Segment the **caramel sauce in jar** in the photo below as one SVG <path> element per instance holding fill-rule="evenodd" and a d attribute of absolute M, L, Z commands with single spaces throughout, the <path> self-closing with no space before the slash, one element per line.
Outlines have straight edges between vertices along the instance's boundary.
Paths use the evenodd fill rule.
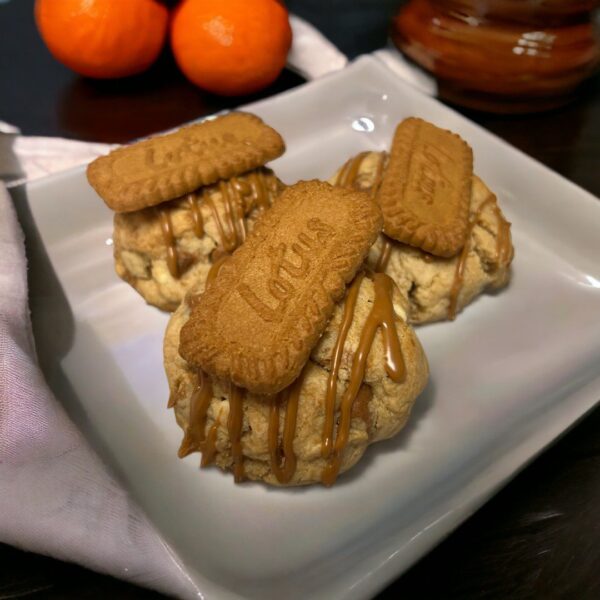
<path fill-rule="evenodd" d="M 396 45 L 409 57 L 436 76 L 441 97 L 451 102 L 482 110 L 507 113 L 532 112 L 554 108 L 570 100 L 581 82 L 594 73 L 600 62 L 600 43 L 593 24 L 592 10 L 595 3 L 588 0 L 412 0 L 393 18 L 392 37 Z"/>

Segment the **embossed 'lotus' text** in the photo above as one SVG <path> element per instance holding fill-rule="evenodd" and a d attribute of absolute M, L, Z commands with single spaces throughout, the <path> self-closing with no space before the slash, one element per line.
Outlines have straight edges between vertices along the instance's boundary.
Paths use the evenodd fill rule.
<path fill-rule="evenodd" d="M 178 146 L 165 152 L 161 152 L 160 148 L 154 147 L 146 148 L 144 152 L 144 162 L 145 166 L 151 169 L 164 169 L 179 165 L 183 162 L 189 162 L 190 156 L 201 157 L 205 156 L 208 152 L 214 152 L 217 146 L 222 149 L 230 145 L 239 143 L 236 137 L 232 134 L 228 132 L 221 137 L 213 137 L 210 139 L 193 139 L 185 140 Z"/>
<path fill-rule="evenodd" d="M 266 288 L 269 295 L 274 301 L 274 305 L 264 301 L 245 283 L 238 284 L 237 290 L 240 295 L 259 317 L 268 322 L 280 321 L 285 315 L 287 305 L 297 292 L 297 288 L 291 280 L 303 281 L 309 275 L 314 258 L 323 251 L 324 245 L 330 245 L 335 242 L 335 230 L 318 218 L 311 218 L 306 223 L 305 230 L 298 235 L 296 241 L 289 243 L 280 243 L 277 247 L 268 249 L 271 262 Z"/>
<path fill-rule="evenodd" d="M 388 163 L 377 196 L 384 218 L 384 232 L 393 239 L 414 246 L 437 256 L 448 257 L 457 255 L 464 244 L 467 227 L 473 169 L 472 149 L 458 135 L 416 118 L 409 118 L 400 123 L 396 129 Z"/>
<path fill-rule="evenodd" d="M 435 201 L 436 189 L 440 187 L 453 186 L 451 181 L 444 172 L 444 167 L 451 159 L 443 150 L 429 144 L 423 148 L 422 161 L 416 173 L 416 187 L 422 195 L 423 201 L 430 206 Z"/>

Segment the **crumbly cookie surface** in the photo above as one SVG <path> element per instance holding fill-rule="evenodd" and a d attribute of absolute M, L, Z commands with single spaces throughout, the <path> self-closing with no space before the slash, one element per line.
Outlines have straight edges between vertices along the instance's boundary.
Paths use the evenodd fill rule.
<path fill-rule="evenodd" d="M 276 394 L 298 377 L 312 349 L 322 334 L 336 302 L 343 297 L 347 283 L 353 279 L 381 230 L 382 220 L 378 205 L 365 194 L 313 180 L 299 182 L 286 188 L 277 201 L 262 217 L 245 242 L 220 271 L 215 285 L 208 288 L 199 300 L 181 334 L 180 353 L 187 360 L 215 377 L 227 379 L 255 393 Z"/>
<path fill-rule="evenodd" d="M 478 177 L 474 175 L 469 210 L 470 220 L 474 222 L 468 243 L 468 251 L 461 259 L 461 254 L 451 258 L 436 257 L 420 250 L 393 240 L 382 234 L 370 250 L 367 263 L 373 269 L 380 265 L 384 245 L 388 245 L 389 257 L 384 272 L 393 279 L 408 302 L 408 322 L 419 324 L 451 318 L 486 290 L 495 290 L 504 287 L 510 280 L 510 264 L 514 253 L 508 227 L 494 195 Z M 370 152 L 363 155 L 355 168 L 356 176 L 349 184 L 367 192 L 376 184 L 377 174 L 381 164 L 385 167 L 387 156 L 380 152 Z M 330 182 L 335 184 L 342 175 L 346 165 L 331 178 Z M 462 259 L 461 281 L 457 284 L 457 269 Z"/>
<path fill-rule="evenodd" d="M 203 224 L 203 236 L 197 236 L 193 212 L 187 199 L 181 198 L 160 205 L 132 212 L 115 214 L 113 235 L 115 266 L 117 274 L 139 292 L 149 304 L 170 312 L 176 309 L 189 289 L 201 282 L 205 282 L 212 265 L 215 253 L 223 244 L 222 234 L 214 212 L 207 202 L 201 201 L 198 205 Z M 179 278 L 171 274 L 168 263 L 167 248 L 158 210 L 166 212 L 170 221 L 177 251 L 180 270 Z M 204 194 L 208 194 L 221 221 L 221 228 L 228 228 L 226 203 L 218 184 L 204 189 Z M 261 168 L 251 173 L 260 173 L 269 187 L 271 196 L 276 197 L 284 186 L 269 169 Z M 247 202 L 244 206 L 244 220 L 246 228 L 250 232 L 261 210 L 260 208 Z M 237 178 L 243 181 L 251 174 Z"/>
<path fill-rule="evenodd" d="M 377 331 L 367 362 L 363 383 L 369 387 L 371 396 L 368 401 L 359 395 L 353 407 L 348 442 L 341 456 L 340 472 L 346 471 L 358 461 L 369 444 L 395 435 L 406 423 L 415 400 L 425 386 L 428 378 L 428 365 L 421 346 L 413 331 L 404 321 L 405 309 L 401 295 L 395 290 L 393 300 L 397 316 L 395 323 L 406 369 L 406 376 L 400 384 L 392 380 L 385 369 L 386 357 L 381 330 Z M 344 301 L 337 305 L 324 334 L 313 351 L 304 371 L 304 379 L 300 392 L 293 448 L 297 463 L 293 475 L 284 485 L 302 485 L 320 482 L 328 462 L 322 455 L 322 435 L 325 418 L 325 398 L 331 363 L 332 350 L 337 338 L 344 312 Z M 270 397 L 247 393 L 244 398 L 241 440 L 245 478 L 282 486 L 273 470 L 268 443 Z M 189 317 L 195 294 L 194 290 L 172 316 L 166 332 L 164 347 L 165 366 L 177 421 L 185 432 L 190 426 L 190 412 L 193 395 L 198 385 L 198 374 L 178 354 L 179 332 Z M 354 315 L 343 350 L 337 381 L 336 418 L 338 423 L 341 400 L 350 380 L 352 362 L 360 341 L 362 331 L 374 302 L 374 283 L 365 277 L 360 284 Z M 215 464 L 226 471 L 233 468 L 232 446 L 227 425 L 230 409 L 230 389 L 228 384 L 213 380 L 213 393 L 207 413 L 206 433 L 215 426 Z M 279 417 L 280 421 L 279 431 L 282 436 L 286 410 L 282 407 Z"/>

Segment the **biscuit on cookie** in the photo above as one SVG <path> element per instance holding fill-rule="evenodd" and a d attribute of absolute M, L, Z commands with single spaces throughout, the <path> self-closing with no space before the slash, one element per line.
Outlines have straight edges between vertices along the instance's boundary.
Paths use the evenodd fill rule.
<path fill-rule="evenodd" d="M 231 252 L 242 243 L 259 213 L 269 206 L 284 186 L 264 164 L 282 154 L 285 147 L 280 135 L 256 116 L 248 113 L 234 112 L 120 148 L 92 162 L 87 169 L 88 180 L 110 208 L 116 211 L 113 236 L 116 273 L 139 292 L 148 303 L 167 311 L 175 310 L 190 287 L 207 278 L 214 260 Z"/>
<path fill-rule="evenodd" d="M 477 296 L 486 290 L 500 289 L 506 285 L 510 278 L 510 264 L 514 254 L 510 234 L 510 225 L 503 216 L 495 196 L 477 176 L 473 176 L 469 209 L 469 223 L 467 245 L 457 256 L 450 258 L 436 257 L 419 249 L 393 240 L 383 233 L 371 249 L 367 261 L 370 268 L 384 272 L 391 276 L 408 300 L 408 320 L 412 323 L 423 323 L 452 318 Z M 329 181 L 333 184 L 344 185 L 375 194 L 387 165 L 388 157 L 385 152 L 364 152 L 347 161 Z"/>
<path fill-rule="evenodd" d="M 234 112 L 184 127 L 170 133 L 156 136 L 111 151 L 108 155 L 95 159 L 87 168 L 88 181 L 109 207 L 117 212 L 130 212 L 172 200 L 199 188 L 257 168 L 278 157 L 284 152 L 285 146 L 281 136 L 258 117 L 249 113 Z"/>
<path fill-rule="evenodd" d="M 405 425 L 414 402 L 425 386 L 428 378 L 427 360 L 414 331 L 406 324 L 404 299 L 387 276 L 380 274 L 373 279 L 359 273 L 348 289 L 345 298 L 338 302 L 322 336 L 314 348 L 299 378 L 277 396 L 255 395 L 222 380 L 208 378 L 182 358 L 178 351 L 180 332 L 190 317 L 191 308 L 198 299 L 194 289 L 171 317 L 164 340 L 164 361 L 171 394 L 170 403 L 184 435 L 179 453 L 182 457 L 197 451 L 202 451 L 202 466 L 214 464 L 224 470 L 233 471 L 237 482 L 243 479 L 257 480 L 276 486 L 303 485 L 321 482 L 330 486 L 339 474 L 356 464 L 369 444 L 393 436 Z M 382 326 L 382 318 L 388 323 L 387 328 Z"/>
<path fill-rule="evenodd" d="M 421 119 L 411 117 L 404 120 L 397 126 L 389 153 L 388 162 L 376 194 L 384 219 L 384 232 L 393 239 L 421 249 L 436 256 L 447 257 L 455 256 L 463 246 L 467 231 L 473 169 L 473 157 L 471 148 L 458 135 Z"/>
<path fill-rule="evenodd" d="M 317 180 L 298 183 L 285 189 L 273 207 L 264 213 L 245 243 L 234 254 L 217 276 L 218 285 L 208 288 L 194 308 L 191 318 L 181 332 L 180 352 L 187 361 L 218 378 L 226 378 L 255 393 L 277 393 L 298 376 L 312 348 L 320 336 L 335 304 L 343 294 L 347 283 L 359 268 L 381 229 L 382 221 L 379 207 L 367 194 L 339 188 Z"/>

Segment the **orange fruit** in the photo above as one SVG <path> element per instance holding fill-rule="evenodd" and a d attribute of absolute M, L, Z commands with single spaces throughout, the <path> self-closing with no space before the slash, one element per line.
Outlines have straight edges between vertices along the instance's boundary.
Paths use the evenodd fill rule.
<path fill-rule="evenodd" d="M 287 10 L 276 0 L 183 0 L 175 10 L 171 25 L 171 44 L 176 61 L 187 78 L 200 87 L 221 95 L 239 95 L 252 93 L 272 83 L 284 68 L 292 37 Z"/>
<path fill-rule="evenodd" d="M 53 56 L 64 65 L 82 75 L 97 78 L 113 78 L 133 75 L 146 69 L 154 62 L 163 47 L 167 32 L 169 15 L 166 7 L 157 0 L 36 0 L 35 9 L 36 23 L 43 40 Z"/>

